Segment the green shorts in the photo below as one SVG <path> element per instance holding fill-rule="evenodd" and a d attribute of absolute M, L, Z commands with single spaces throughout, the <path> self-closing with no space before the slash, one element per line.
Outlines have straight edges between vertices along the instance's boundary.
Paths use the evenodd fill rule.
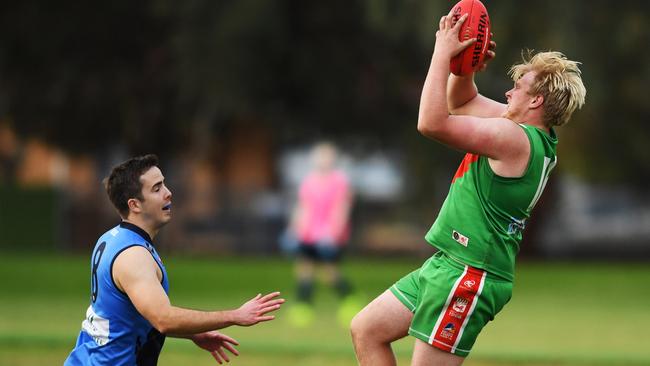
<path fill-rule="evenodd" d="M 491 321 L 510 299 L 512 292 L 512 282 L 504 280 L 482 270 L 464 265 L 441 252 L 437 252 L 418 269 L 405 276 L 394 284 L 389 290 L 414 314 L 409 330 L 409 334 L 442 350 L 464 357 L 468 355 L 479 333 L 486 324 Z"/>

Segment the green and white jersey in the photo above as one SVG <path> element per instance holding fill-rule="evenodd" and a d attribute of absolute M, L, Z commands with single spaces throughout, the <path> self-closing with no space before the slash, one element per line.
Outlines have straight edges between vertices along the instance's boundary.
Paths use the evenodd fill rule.
<path fill-rule="evenodd" d="M 473 267 L 480 268 L 507 280 L 513 281 L 515 260 L 522 238 L 522 233 L 533 208 L 542 194 L 550 173 L 557 163 L 556 150 L 557 138 L 552 128 L 549 133 L 530 125 L 520 124 L 528 137 L 531 146 L 529 163 L 523 176 L 518 178 L 507 178 L 496 175 L 492 170 L 486 157 L 473 154 L 466 154 L 454 177 L 447 197 L 436 220 L 425 237 L 428 242 L 451 257 Z"/>

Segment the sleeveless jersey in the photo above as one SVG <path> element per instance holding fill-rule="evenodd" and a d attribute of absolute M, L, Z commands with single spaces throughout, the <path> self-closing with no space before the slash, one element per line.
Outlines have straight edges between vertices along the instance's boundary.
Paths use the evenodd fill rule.
<path fill-rule="evenodd" d="M 530 158 L 523 177 L 516 178 L 500 177 L 493 172 L 486 157 L 473 154 L 466 154 L 454 177 L 447 197 L 436 220 L 425 237 L 428 242 L 451 257 L 465 264 L 482 269 L 507 280 L 512 281 L 514 277 L 514 263 L 522 238 L 522 233 L 533 208 L 542 194 L 550 173 L 557 163 L 556 150 L 557 138 L 552 128 L 548 134 L 542 130 L 525 124 L 520 124 L 529 139 L 530 145 Z"/>
<path fill-rule="evenodd" d="M 157 364 L 158 356 L 165 340 L 165 336 L 158 332 L 136 309 L 126 294 L 117 288 L 112 276 L 113 263 L 120 253 L 133 246 L 141 246 L 147 248 L 162 271 L 163 278 L 161 283 L 166 293 L 168 292 L 168 280 L 166 270 L 147 233 L 131 223 L 123 222 L 100 237 L 93 251 L 91 259 L 91 303 L 87 310 L 85 319 L 75 347 L 65 362 L 64 366 L 89 365 L 136 365 L 141 366 Z"/>

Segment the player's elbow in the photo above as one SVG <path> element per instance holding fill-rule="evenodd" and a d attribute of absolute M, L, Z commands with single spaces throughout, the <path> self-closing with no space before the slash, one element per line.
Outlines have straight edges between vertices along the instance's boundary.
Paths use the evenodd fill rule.
<path fill-rule="evenodd" d="M 417 131 L 422 135 L 427 136 L 429 132 L 429 129 L 427 125 L 423 123 L 419 123 L 421 122 L 419 120 L 417 127 Z"/>
<path fill-rule="evenodd" d="M 428 118 L 424 118 L 421 116 L 418 121 L 417 129 L 419 133 L 426 137 L 431 138 L 435 138 L 441 134 L 444 130 L 445 122 L 443 118 L 438 117 Z"/>
<path fill-rule="evenodd" d="M 157 321 L 152 321 L 150 322 L 153 327 L 160 332 L 160 333 L 165 334 L 173 333 L 173 328 L 169 323 L 164 321 L 165 320 L 155 320 Z"/>
<path fill-rule="evenodd" d="M 152 326 L 162 334 L 174 334 L 176 331 L 175 322 L 173 321 L 173 317 L 169 311 L 159 311 L 154 314 L 148 317 L 148 319 Z"/>

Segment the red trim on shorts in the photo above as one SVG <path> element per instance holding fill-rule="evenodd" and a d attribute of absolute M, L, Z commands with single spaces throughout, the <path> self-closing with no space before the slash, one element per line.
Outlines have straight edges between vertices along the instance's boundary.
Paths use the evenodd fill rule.
<path fill-rule="evenodd" d="M 454 352 L 462 334 L 465 326 L 469 317 L 473 311 L 483 286 L 483 282 L 485 277 L 485 271 L 475 268 L 467 266 L 465 274 L 452 290 L 453 294 L 449 299 L 441 314 L 442 319 L 438 321 L 437 326 L 433 331 L 431 341 L 431 345 L 448 352 Z"/>

